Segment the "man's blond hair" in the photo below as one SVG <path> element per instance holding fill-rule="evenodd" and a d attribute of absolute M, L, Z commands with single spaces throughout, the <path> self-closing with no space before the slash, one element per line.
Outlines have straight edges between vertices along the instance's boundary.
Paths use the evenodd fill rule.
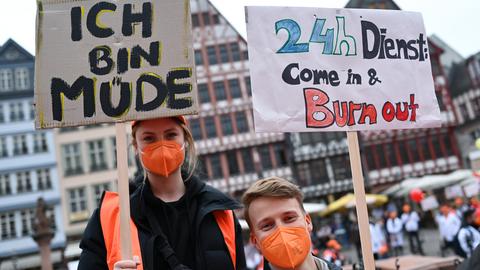
<path fill-rule="evenodd" d="M 299 205 L 303 212 L 305 212 L 303 205 L 303 194 L 299 187 L 285 179 L 278 177 L 271 177 L 263 179 L 257 181 L 251 186 L 247 190 L 243 195 L 242 199 L 244 206 L 244 215 L 247 222 L 251 227 L 249 212 L 249 208 L 252 202 L 258 198 L 267 197 L 286 199 L 294 198 L 298 201 Z"/>

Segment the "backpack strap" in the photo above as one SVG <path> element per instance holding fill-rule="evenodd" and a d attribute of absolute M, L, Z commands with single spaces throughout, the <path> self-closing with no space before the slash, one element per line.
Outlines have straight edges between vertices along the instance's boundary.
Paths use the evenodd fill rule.
<path fill-rule="evenodd" d="M 235 270 L 236 268 L 236 248 L 235 229 L 234 216 L 232 210 L 218 210 L 213 212 L 216 221 L 221 231 L 224 238 L 225 243 L 227 246 Z"/>

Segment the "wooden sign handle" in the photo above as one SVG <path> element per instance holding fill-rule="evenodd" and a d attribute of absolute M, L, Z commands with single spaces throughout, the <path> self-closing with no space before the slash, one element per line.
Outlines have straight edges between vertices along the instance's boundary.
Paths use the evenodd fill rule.
<path fill-rule="evenodd" d="M 364 265 L 364 269 L 375 269 L 375 266 L 372 249 L 371 236 L 369 226 L 369 221 L 364 184 L 364 180 L 362 171 L 360 154 L 357 131 L 347 131 L 347 137 L 350 160 L 353 182 L 354 193 L 355 197 L 357 217 L 359 225 L 359 231 Z"/>
<path fill-rule="evenodd" d="M 116 149 L 117 161 L 118 183 L 119 202 L 120 212 L 120 223 L 121 253 L 122 259 L 133 259 L 132 252 L 130 229 L 130 206 L 129 183 L 128 175 L 127 144 L 126 137 L 127 139 L 126 127 L 126 123 L 115 123 L 116 131 Z"/>

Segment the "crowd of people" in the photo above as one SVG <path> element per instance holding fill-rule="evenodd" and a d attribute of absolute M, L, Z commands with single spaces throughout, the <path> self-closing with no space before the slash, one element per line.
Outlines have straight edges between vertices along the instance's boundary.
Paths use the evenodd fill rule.
<path fill-rule="evenodd" d="M 136 121 L 132 125 L 132 144 L 144 170 L 143 176 L 130 185 L 130 213 L 131 221 L 130 236 L 132 243 L 133 259 L 122 258 L 119 222 L 119 195 L 110 191 L 103 194 L 100 206 L 93 214 L 84 233 L 80 246 L 83 250 L 79 262 L 78 270 L 103 269 L 107 270 L 136 269 L 173 269 L 178 270 L 199 269 L 256 269 L 337 270 L 347 261 L 342 252 L 344 246 L 356 245 L 358 261 L 362 261 L 358 223 L 352 212 L 346 217 L 336 213 L 328 224 L 324 218 L 312 218 L 303 208 L 303 194 L 297 186 L 282 178 L 272 177 L 254 182 L 243 195 L 242 205 L 230 197 L 199 180 L 195 175 L 196 154 L 193 139 L 183 116 Z M 376 259 L 402 255 L 404 251 L 404 234 L 408 237 L 411 253 L 424 254 L 420 233 L 422 215 L 405 203 L 400 216 L 395 209 L 388 211 L 372 210 L 370 229 L 372 240 L 372 250 Z M 444 203 L 435 218 L 444 244 L 444 249 L 450 249 L 458 255 L 468 259 L 480 242 L 480 202 L 473 200 L 468 204 L 457 198 L 455 209 Z M 250 229 L 248 243 L 244 245 L 243 232 L 234 210 L 243 208 L 243 214 Z"/>

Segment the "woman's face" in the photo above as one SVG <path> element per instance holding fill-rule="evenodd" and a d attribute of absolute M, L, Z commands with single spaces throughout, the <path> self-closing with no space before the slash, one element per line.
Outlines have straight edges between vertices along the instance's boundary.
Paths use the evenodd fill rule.
<path fill-rule="evenodd" d="M 183 129 L 181 127 L 174 118 L 159 118 L 155 119 L 143 120 L 138 124 L 137 130 L 135 136 L 135 152 L 137 153 L 142 150 L 148 145 L 162 140 L 174 141 L 182 146 L 185 141 Z"/>

